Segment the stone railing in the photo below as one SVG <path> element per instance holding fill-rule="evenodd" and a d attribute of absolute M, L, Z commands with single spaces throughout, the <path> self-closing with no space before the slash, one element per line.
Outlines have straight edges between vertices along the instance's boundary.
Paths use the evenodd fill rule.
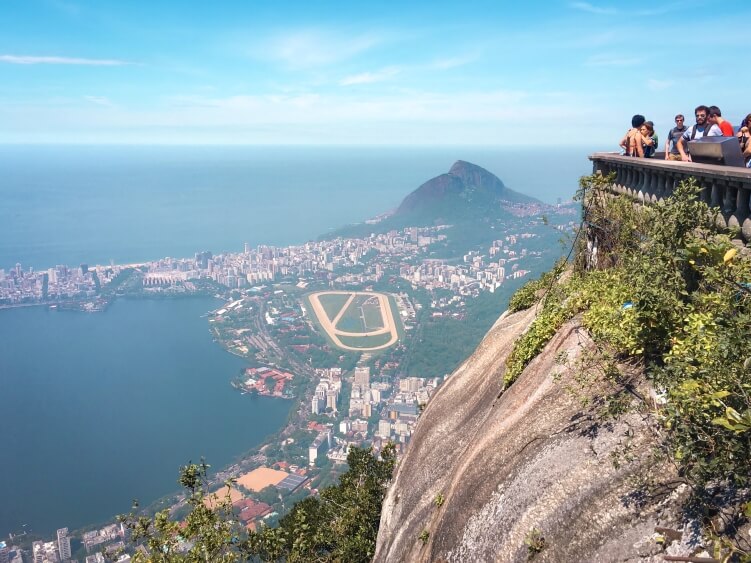
<path fill-rule="evenodd" d="M 595 173 L 609 174 L 613 172 L 616 174 L 612 189 L 614 193 L 625 194 L 646 203 L 657 202 L 669 196 L 680 181 L 693 177 L 701 188 L 700 199 L 712 207 L 717 207 L 720 211 L 717 220 L 719 228 L 733 228 L 740 229 L 742 238 L 746 241 L 751 241 L 751 169 L 745 168 L 674 161 L 667 161 L 661 158 L 650 159 L 627 157 L 612 153 L 595 153 L 589 156 Z"/>

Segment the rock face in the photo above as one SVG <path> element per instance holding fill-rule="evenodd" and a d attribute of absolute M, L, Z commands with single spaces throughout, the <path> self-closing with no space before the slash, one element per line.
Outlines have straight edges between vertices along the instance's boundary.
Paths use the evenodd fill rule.
<path fill-rule="evenodd" d="M 556 364 L 555 355 L 565 352 L 570 364 L 593 344 L 575 322 L 565 325 L 511 387 L 501 394 L 504 362 L 515 340 L 534 320 L 534 308 L 500 318 L 474 353 L 439 389 L 424 411 L 408 449 L 398 467 L 383 507 L 375 561 L 450 561 L 454 562 L 525 561 L 532 555 L 526 543 L 538 530 L 545 542 L 534 560 L 559 562 L 663 560 L 652 537 L 656 526 L 679 527 L 673 508 L 679 492 L 667 487 L 655 498 L 645 498 L 635 494 L 634 478 L 649 475 L 667 483 L 675 478 L 671 469 L 654 465 L 651 455 L 652 434 L 642 417 L 634 414 L 601 426 L 582 406 L 583 395 L 595 403 L 607 390 L 597 382 L 576 393 L 566 391 L 566 387 L 579 388 L 570 369 Z M 628 433 L 631 450 L 618 467 L 611 460 L 622 448 Z"/>
<path fill-rule="evenodd" d="M 521 203 L 530 203 L 538 200 L 506 188 L 500 179 L 480 166 L 460 160 L 454 163 L 448 173 L 440 175 L 427 181 L 407 196 L 396 211 L 395 216 L 412 216 L 419 219 L 424 217 L 450 221 L 471 217 L 477 217 L 500 211 L 502 202 Z"/>

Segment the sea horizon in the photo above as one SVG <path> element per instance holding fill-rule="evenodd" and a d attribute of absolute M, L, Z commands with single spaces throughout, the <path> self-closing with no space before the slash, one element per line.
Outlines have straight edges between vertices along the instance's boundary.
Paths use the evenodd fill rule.
<path fill-rule="evenodd" d="M 306 243 L 346 225 L 358 223 L 396 208 L 403 198 L 430 178 L 446 172 L 456 160 L 468 160 L 496 174 L 508 187 L 551 204 L 573 197 L 579 176 L 589 171 L 588 152 L 577 147 L 545 156 L 547 165 L 556 166 L 560 171 L 556 178 L 533 174 L 540 158 L 539 149 L 518 148 L 501 151 L 484 147 L 418 147 L 405 148 L 278 145 L 43 145 L 0 145 L 0 165 L 8 172 L 0 194 L 7 203 L 0 211 L 0 269 L 9 269 L 20 263 L 25 268 L 45 269 L 58 265 L 139 263 L 167 257 L 187 258 L 206 249 L 216 253 L 241 251 L 244 244 L 282 246 Z M 46 162 L 43 169 L 33 164 L 39 158 Z"/>

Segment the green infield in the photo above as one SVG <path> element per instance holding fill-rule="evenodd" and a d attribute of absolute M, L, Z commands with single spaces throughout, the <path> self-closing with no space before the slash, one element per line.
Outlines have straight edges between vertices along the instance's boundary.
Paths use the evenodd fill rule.
<path fill-rule="evenodd" d="M 338 331 L 358 333 L 367 333 L 384 327 L 384 322 L 382 317 L 381 308 L 377 297 L 372 295 L 357 294 L 342 315 L 335 327 Z"/>
<path fill-rule="evenodd" d="M 362 318 L 366 332 L 367 332 L 384 328 L 384 322 L 381 311 L 380 303 L 376 300 L 374 301 L 370 301 L 362 305 Z"/>
<path fill-rule="evenodd" d="M 344 306 L 350 297 L 350 294 L 340 293 L 324 293 L 319 296 L 319 300 L 325 311 L 329 319 L 333 320 Z"/>

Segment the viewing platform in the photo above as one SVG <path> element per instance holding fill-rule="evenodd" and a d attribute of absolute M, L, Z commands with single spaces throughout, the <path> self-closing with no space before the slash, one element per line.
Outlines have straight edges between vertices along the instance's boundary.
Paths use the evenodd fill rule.
<path fill-rule="evenodd" d="M 664 160 L 664 153 L 659 153 L 653 158 L 637 158 L 602 152 L 588 156 L 593 163 L 593 172 L 605 175 L 616 173 L 614 182 L 611 187 L 613 192 L 630 196 L 645 203 L 654 203 L 670 196 L 679 182 L 694 177 L 701 189 L 699 198 L 710 206 L 719 208 L 720 212 L 717 218 L 718 228 L 738 228 L 745 242 L 751 241 L 751 169 L 739 167 Z"/>

